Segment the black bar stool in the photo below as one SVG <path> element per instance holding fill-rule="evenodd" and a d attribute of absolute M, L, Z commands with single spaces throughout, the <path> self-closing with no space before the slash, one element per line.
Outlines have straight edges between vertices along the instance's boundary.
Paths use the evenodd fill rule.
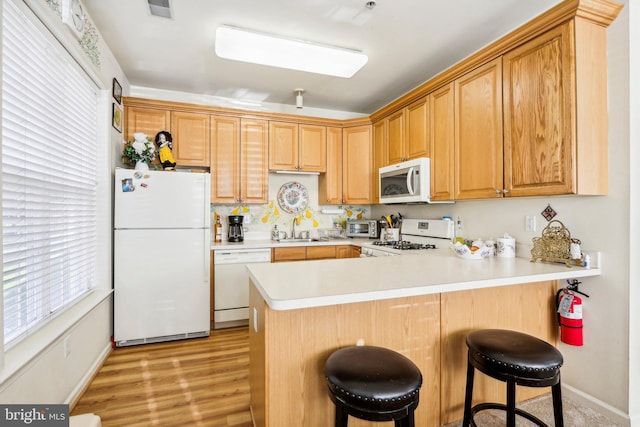
<path fill-rule="evenodd" d="M 563 356 L 555 347 L 544 341 L 526 334 L 508 330 L 488 329 L 471 332 L 466 339 L 468 350 L 467 382 L 462 427 L 477 427 L 474 418 L 475 414 L 486 409 L 496 409 L 505 410 L 507 414 L 507 427 L 515 427 L 516 414 L 542 427 L 548 427 L 543 421 L 531 414 L 515 407 L 516 384 L 531 387 L 552 387 L 552 395 L 555 427 L 564 427 L 563 420 L 561 396 L 560 368 L 563 363 Z M 474 375 L 475 368 L 493 378 L 507 383 L 507 404 L 491 403 L 481 403 L 471 407 Z"/>
<path fill-rule="evenodd" d="M 325 364 L 324 372 L 328 385 L 330 397 L 336 406 L 335 427 L 347 427 L 349 415 L 369 421 L 394 421 L 396 427 L 415 427 L 414 413 L 419 401 L 419 390 L 422 384 L 422 375 L 417 366 L 410 360 L 397 352 L 384 348 L 372 346 L 354 346 L 340 349 L 331 354 Z"/>

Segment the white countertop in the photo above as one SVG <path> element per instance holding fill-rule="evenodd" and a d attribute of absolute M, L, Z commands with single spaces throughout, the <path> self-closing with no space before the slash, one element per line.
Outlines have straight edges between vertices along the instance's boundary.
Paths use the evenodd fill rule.
<path fill-rule="evenodd" d="M 267 239 L 259 240 L 246 240 L 243 242 L 231 242 L 225 241 L 217 243 L 213 242 L 211 244 L 211 250 L 215 251 L 220 250 L 256 249 L 264 248 L 281 247 L 308 246 L 326 246 L 349 245 L 361 246 L 371 244 L 372 240 L 366 239 L 361 239 L 341 238 L 339 239 L 322 240 L 306 242 L 279 242 Z"/>
<path fill-rule="evenodd" d="M 264 264 L 251 264 L 247 266 L 251 279 L 269 307 L 275 310 L 287 310 L 394 298 L 544 281 L 578 278 L 601 275 L 600 268 L 567 267 L 563 264 L 533 263 L 524 258 L 505 258 L 491 257 L 480 260 L 465 260 L 457 258 L 449 249 L 436 249 L 399 256 L 389 257 L 357 258 Z"/>

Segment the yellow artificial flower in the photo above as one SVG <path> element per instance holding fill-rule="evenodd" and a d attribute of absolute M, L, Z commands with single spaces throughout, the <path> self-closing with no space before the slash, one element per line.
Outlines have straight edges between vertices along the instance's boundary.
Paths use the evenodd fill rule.
<path fill-rule="evenodd" d="M 248 207 L 244 206 L 242 207 L 243 213 L 248 213 L 249 211 Z"/>
<path fill-rule="evenodd" d="M 272 202 L 268 205 L 269 209 L 273 209 L 274 205 L 274 201 L 270 201 Z"/>
<path fill-rule="evenodd" d="M 313 227 L 316 228 L 319 226 L 319 222 L 315 219 L 313 221 Z"/>
<path fill-rule="evenodd" d="M 361 212 L 357 214 L 357 219 L 362 219 L 363 214 L 361 213 L 363 212 Z"/>
<path fill-rule="evenodd" d="M 274 214 L 275 216 L 279 216 L 280 214 L 278 209 L 276 207 L 274 210 Z"/>
<path fill-rule="evenodd" d="M 235 208 L 232 212 L 232 215 L 238 215 L 239 213 L 239 207 Z"/>
<path fill-rule="evenodd" d="M 312 217 L 312 213 L 311 210 L 307 209 L 305 213 L 306 218 L 310 218 Z"/>
<path fill-rule="evenodd" d="M 264 215 L 262 218 L 262 220 L 261 218 L 262 223 L 267 223 L 269 217 L 268 214 Z"/>

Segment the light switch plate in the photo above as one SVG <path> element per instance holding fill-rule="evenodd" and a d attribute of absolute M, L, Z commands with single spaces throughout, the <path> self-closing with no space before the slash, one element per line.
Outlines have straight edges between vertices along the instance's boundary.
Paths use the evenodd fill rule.
<path fill-rule="evenodd" d="M 529 215 L 525 216 L 525 231 L 531 232 L 535 232 L 536 230 L 536 218 L 537 217 Z"/>

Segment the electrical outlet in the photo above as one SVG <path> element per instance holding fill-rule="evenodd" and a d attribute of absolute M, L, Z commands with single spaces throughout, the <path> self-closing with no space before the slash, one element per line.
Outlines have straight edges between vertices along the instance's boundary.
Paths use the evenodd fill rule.
<path fill-rule="evenodd" d="M 525 216 L 525 231 L 530 232 L 535 232 L 536 230 L 536 217 L 534 216 Z"/>

